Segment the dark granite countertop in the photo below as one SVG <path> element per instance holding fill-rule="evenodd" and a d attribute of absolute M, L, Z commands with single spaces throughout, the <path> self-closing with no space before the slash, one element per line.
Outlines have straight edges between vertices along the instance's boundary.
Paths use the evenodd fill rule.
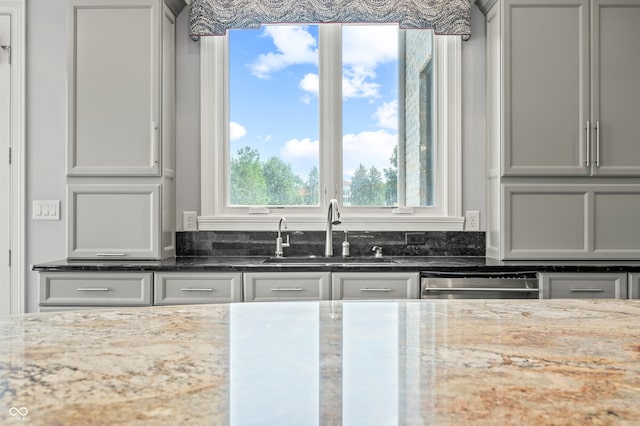
<path fill-rule="evenodd" d="M 383 270 L 389 272 L 428 272 L 435 271 L 458 272 L 612 272 L 620 271 L 640 272 L 640 261 L 630 260 L 606 261 L 571 260 L 563 261 L 501 261 L 490 258 L 475 256 L 391 256 L 381 260 L 370 257 L 351 258 L 345 261 L 338 257 L 327 260 L 323 258 L 287 258 L 282 262 L 268 256 L 212 256 L 208 257 L 179 257 L 156 261 L 131 261 L 113 260 L 109 261 L 85 260 L 61 260 L 33 265 L 32 270 L 44 272 L 95 271 L 127 271 L 170 272 L 175 271 L 192 272 L 239 271 L 243 272 L 296 271 L 336 271 L 373 272 Z"/>

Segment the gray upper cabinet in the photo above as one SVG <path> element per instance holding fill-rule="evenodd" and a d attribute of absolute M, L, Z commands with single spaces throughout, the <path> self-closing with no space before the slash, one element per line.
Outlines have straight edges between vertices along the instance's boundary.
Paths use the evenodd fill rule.
<path fill-rule="evenodd" d="M 503 175 L 585 175 L 589 172 L 586 163 L 586 126 L 589 112 L 588 21 L 589 11 L 587 0 L 505 0 L 503 7 L 504 24 L 503 31 L 504 82 L 503 157 Z"/>
<path fill-rule="evenodd" d="M 175 205 L 176 95 L 176 68 L 175 59 L 176 17 L 187 4 L 183 0 L 69 0 L 68 89 L 67 202 L 68 258 L 109 258 L 158 259 L 174 256 L 176 221 Z"/>
<path fill-rule="evenodd" d="M 640 122 L 640 84 L 638 80 L 638 70 L 640 70 L 640 49 L 638 45 L 640 38 L 640 0 L 592 0 L 591 17 L 591 79 L 592 83 L 591 98 L 591 114 L 593 159 L 592 163 L 594 175 L 640 175 L 640 134 L 638 130 Z"/>
<path fill-rule="evenodd" d="M 156 0 L 70 0 L 69 7 L 70 36 L 69 40 L 68 149 L 68 174 L 81 176 L 144 175 L 160 175 L 161 73 L 161 25 L 162 3 Z"/>
<path fill-rule="evenodd" d="M 504 0 L 503 5 L 503 44 L 504 100 L 502 170 L 504 176 L 528 175 L 532 176 L 593 175 L 640 175 L 640 146 L 637 127 L 640 116 L 640 86 L 637 82 L 637 71 L 640 67 L 640 50 L 636 47 L 640 36 L 640 1 L 633 0 Z"/>
<path fill-rule="evenodd" d="M 486 15 L 487 43 L 487 116 L 486 124 L 487 256 L 503 259 L 621 259 L 640 258 L 640 232 L 636 222 L 640 207 L 640 133 L 635 129 L 640 121 L 640 85 L 637 81 L 637 71 L 640 67 L 640 49 L 636 46 L 640 36 L 640 0 L 480 0 L 476 2 Z"/>

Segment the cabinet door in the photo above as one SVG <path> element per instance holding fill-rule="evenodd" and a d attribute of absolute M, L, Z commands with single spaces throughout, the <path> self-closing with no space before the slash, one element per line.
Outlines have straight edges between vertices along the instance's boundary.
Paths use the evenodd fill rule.
<path fill-rule="evenodd" d="M 68 175 L 159 175 L 160 77 L 161 9 L 158 0 L 71 0 L 69 4 L 69 27 L 68 142 Z"/>
<path fill-rule="evenodd" d="M 229 303 L 242 301 L 242 273 L 181 273 L 156 273 L 154 284 L 154 305 L 187 304 L 210 303 Z"/>
<path fill-rule="evenodd" d="M 540 273 L 541 286 L 541 297 L 546 299 L 553 298 L 612 299 L 627 299 L 627 273 Z"/>
<path fill-rule="evenodd" d="M 72 272 L 56 273 L 40 273 L 40 306 L 142 306 L 151 305 L 152 274 L 144 272 L 137 273 L 81 272 Z"/>
<path fill-rule="evenodd" d="M 639 224 L 640 214 L 640 185 L 616 185 L 614 186 L 593 186 L 593 214 L 594 226 L 592 246 L 593 255 L 597 258 L 622 259 L 640 259 L 640 228 Z"/>
<path fill-rule="evenodd" d="M 554 259 L 585 258 L 589 257 L 589 193 L 588 188 L 581 186 L 559 185 L 523 185 L 503 185 L 504 226 L 501 237 L 503 245 L 505 259 Z"/>
<path fill-rule="evenodd" d="M 587 124 L 589 108 L 588 0 L 505 0 L 503 8 L 504 23 L 503 62 L 504 66 L 503 175 L 585 175 L 589 173 L 587 165 Z"/>
<path fill-rule="evenodd" d="M 382 272 L 359 273 L 357 272 L 338 273 L 334 272 L 332 275 L 332 299 L 337 300 L 393 299 L 417 299 L 419 292 L 418 273 Z"/>
<path fill-rule="evenodd" d="M 243 279 L 244 297 L 244 301 L 249 302 L 272 301 L 299 300 L 330 300 L 330 272 L 263 272 L 261 273 L 244 273 Z"/>
<path fill-rule="evenodd" d="M 640 2 L 636 0 L 593 0 L 591 45 L 592 73 L 592 118 L 595 129 L 594 135 L 595 155 L 594 174 L 603 175 L 640 175 L 640 85 L 638 81 L 638 70 L 640 70 L 640 49 L 637 44 L 640 39 Z"/>
<path fill-rule="evenodd" d="M 68 229 L 67 254 L 69 258 L 136 259 L 156 259 L 160 257 L 158 240 L 160 232 L 160 185 L 82 185 L 68 185 Z"/>
<path fill-rule="evenodd" d="M 640 273 L 628 273 L 628 297 L 631 299 L 640 299 Z"/>

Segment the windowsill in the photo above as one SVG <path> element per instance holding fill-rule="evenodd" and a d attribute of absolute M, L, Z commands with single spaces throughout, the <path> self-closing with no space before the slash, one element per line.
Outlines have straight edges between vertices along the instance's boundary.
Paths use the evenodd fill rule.
<path fill-rule="evenodd" d="M 341 225 L 334 225 L 336 230 L 343 229 L 357 231 L 462 231 L 464 227 L 464 217 L 442 217 L 419 215 L 396 215 L 391 217 L 387 215 L 370 215 L 354 217 L 348 217 L 343 212 Z M 279 216 L 268 215 L 247 217 L 230 216 L 198 216 L 198 230 L 207 231 L 239 230 L 246 231 L 262 231 L 271 229 L 277 230 Z M 288 230 L 292 231 L 299 230 L 309 231 L 316 230 L 326 230 L 326 219 L 316 216 L 307 216 L 301 215 L 295 216 L 287 215 Z"/>

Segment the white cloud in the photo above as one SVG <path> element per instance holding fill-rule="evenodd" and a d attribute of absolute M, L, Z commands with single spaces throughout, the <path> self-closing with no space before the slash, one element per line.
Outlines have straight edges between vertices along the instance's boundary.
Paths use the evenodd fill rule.
<path fill-rule="evenodd" d="M 319 77 L 317 74 L 307 73 L 300 82 L 299 85 L 301 89 L 317 97 L 319 93 Z"/>
<path fill-rule="evenodd" d="M 286 26 L 277 25 L 273 26 L 264 26 L 263 37 L 271 37 L 276 48 L 276 52 L 269 52 L 265 54 L 260 54 L 255 62 L 249 66 L 254 76 L 264 79 L 268 79 L 271 73 L 285 68 L 291 65 L 308 63 L 315 64 L 318 62 L 318 56 L 317 41 L 305 26 Z"/>
<path fill-rule="evenodd" d="M 281 156 L 285 161 L 294 162 L 302 158 L 305 159 L 319 159 L 319 141 L 312 141 L 308 138 L 304 139 L 292 139 L 285 143 L 285 144 L 280 151 Z"/>
<path fill-rule="evenodd" d="M 379 106 L 374 115 L 377 120 L 376 124 L 378 127 L 385 128 L 397 131 L 398 125 L 398 100 L 393 101 L 384 103 L 380 106 Z"/>
<path fill-rule="evenodd" d="M 345 25 L 343 29 L 343 97 L 348 98 L 378 98 L 380 85 L 372 81 L 376 78 L 376 68 L 381 64 L 398 60 L 398 29 L 396 25 L 369 26 L 365 25 Z"/>
<path fill-rule="evenodd" d="M 299 175 L 302 179 L 306 179 L 310 170 L 314 167 L 319 167 L 319 141 L 313 141 L 308 138 L 303 139 L 293 139 L 288 141 L 280 150 L 280 156 L 282 160 L 291 164 L 295 173 Z"/>
<path fill-rule="evenodd" d="M 345 178 L 352 176 L 357 167 L 361 164 L 368 168 L 374 166 L 381 172 L 390 166 L 389 158 L 392 156 L 394 147 L 397 145 L 397 134 L 390 133 L 386 130 L 380 130 L 375 132 L 367 131 L 356 134 L 348 134 L 343 136 L 343 165 Z"/>
<path fill-rule="evenodd" d="M 241 138 L 245 136 L 247 132 L 245 128 L 241 125 L 237 123 L 232 121 L 231 123 L 230 121 L 230 140 L 236 140 Z"/>
<path fill-rule="evenodd" d="M 375 69 L 375 67 L 382 63 L 394 61 L 398 60 L 398 29 L 397 25 L 378 25 L 374 26 L 362 25 L 347 25 L 343 27 L 343 63 L 349 67 L 367 69 Z"/>

